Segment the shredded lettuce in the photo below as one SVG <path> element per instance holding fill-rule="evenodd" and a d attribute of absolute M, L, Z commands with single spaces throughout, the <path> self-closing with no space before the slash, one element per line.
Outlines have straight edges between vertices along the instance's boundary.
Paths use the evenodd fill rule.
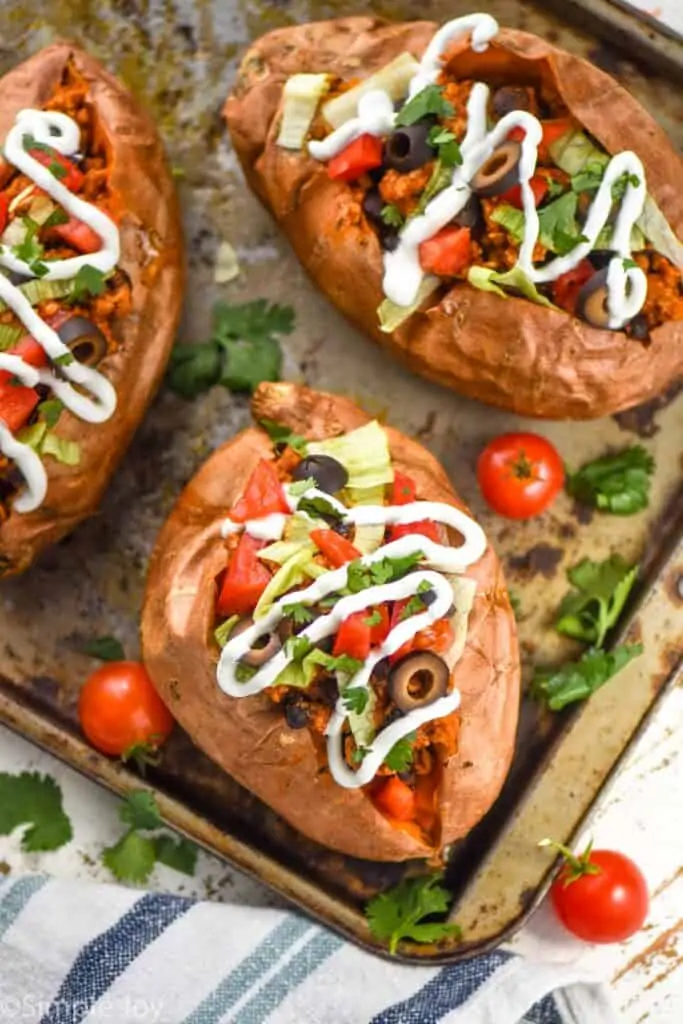
<path fill-rule="evenodd" d="M 286 149 L 297 150 L 302 148 L 322 97 L 329 89 L 330 76 L 324 73 L 320 74 L 301 73 L 292 75 L 287 81 L 283 91 L 284 105 L 277 145 Z"/>
<path fill-rule="evenodd" d="M 369 746 L 375 737 L 374 715 L 377 704 L 377 696 L 371 685 L 368 690 L 368 699 L 363 711 L 359 713 L 352 710 L 348 712 L 348 722 L 357 747 L 361 748 Z"/>
<path fill-rule="evenodd" d="M 314 550 L 312 545 L 307 538 L 299 540 L 284 540 L 276 542 L 261 550 L 257 553 L 259 558 L 281 565 L 288 561 L 293 557 L 304 551 L 310 553 Z"/>
<path fill-rule="evenodd" d="M 22 326 L 17 326 L 10 324 L 0 324 L 0 353 L 13 347 L 26 333 L 26 329 Z"/>
<path fill-rule="evenodd" d="M 382 545 L 385 529 L 383 523 L 375 525 L 360 525 L 355 528 L 353 540 L 354 547 L 363 554 L 370 554 Z M 384 505 L 385 485 L 383 484 L 376 487 L 362 489 L 348 488 L 348 498 L 350 506 L 361 505 Z"/>
<path fill-rule="evenodd" d="M 295 512 L 292 516 L 287 519 L 284 531 L 284 540 L 291 542 L 308 541 L 311 531 L 319 526 L 309 516 Z"/>
<path fill-rule="evenodd" d="M 553 160 L 560 169 L 573 176 L 579 173 L 589 164 L 598 164 L 603 167 L 609 163 L 611 157 L 595 146 L 585 133 L 577 131 L 559 139 L 550 146 L 550 152 Z M 651 242 L 655 249 L 670 260 L 678 269 L 683 269 L 683 244 L 676 236 L 653 198 L 647 194 L 642 214 L 635 224 L 643 236 Z M 609 244 L 609 234 L 602 240 L 602 233 L 596 244 L 598 248 Z M 632 237 L 632 248 L 643 248 L 643 242 L 636 246 L 637 235 Z"/>
<path fill-rule="evenodd" d="M 453 600 L 455 607 L 455 612 L 450 621 L 454 631 L 454 643 L 444 657 L 451 672 L 463 654 L 467 638 L 469 616 L 473 605 L 477 587 L 476 581 L 464 576 L 455 575 L 448 577 L 453 593 Z"/>
<path fill-rule="evenodd" d="M 427 299 L 440 285 L 440 279 L 433 275 L 426 275 L 422 280 L 415 299 L 413 303 L 407 306 L 401 306 L 387 298 L 378 306 L 378 313 L 380 329 L 383 333 L 391 333 L 399 327 L 417 311 Z"/>
<path fill-rule="evenodd" d="M 371 422 L 346 434 L 321 441 L 308 443 L 309 454 L 325 454 L 335 459 L 343 465 L 348 474 L 347 488 L 356 491 L 378 488 L 393 482 L 393 471 L 386 433 L 377 421 Z"/>
<path fill-rule="evenodd" d="M 325 573 L 325 568 L 312 560 L 316 550 L 311 543 L 293 555 L 282 564 L 280 568 L 271 579 L 261 596 L 254 611 L 254 620 L 263 617 L 269 610 L 275 600 L 302 583 L 308 578 L 312 580 Z"/>
<path fill-rule="evenodd" d="M 551 308 L 557 308 L 543 295 L 536 288 L 534 284 L 521 269 L 516 267 L 504 273 L 499 273 L 489 268 L 474 266 L 468 271 L 468 283 L 477 289 L 493 292 L 504 297 L 508 297 L 507 293 L 502 289 L 509 288 L 521 293 L 524 297 L 537 304 Z"/>
<path fill-rule="evenodd" d="M 322 113 L 328 123 L 335 129 L 357 115 L 358 102 L 363 95 L 372 90 L 380 89 L 387 93 L 393 101 L 398 101 L 407 94 L 408 86 L 420 66 L 411 54 L 403 52 L 386 65 L 354 87 L 329 100 L 322 108 Z"/>
<path fill-rule="evenodd" d="M 225 646 L 235 626 L 240 621 L 240 616 L 236 614 L 229 618 L 216 629 L 214 633 L 215 640 L 222 649 Z"/>

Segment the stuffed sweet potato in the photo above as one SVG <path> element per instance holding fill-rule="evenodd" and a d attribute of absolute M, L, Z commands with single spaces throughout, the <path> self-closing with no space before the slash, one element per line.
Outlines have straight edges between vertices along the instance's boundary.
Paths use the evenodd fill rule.
<path fill-rule="evenodd" d="M 25 570 L 41 550 L 59 540 L 95 509 L 159 382 L 176 332 L 183 291 L 182 243 L 174 188 L 156 129 L 122 85 L 87 54 L 60 42 L 40 52 L 0 80 L 0 137 L 3 148 L 0 181 L 0 577 Z"/>
<path fill-rule="evenodd" d="M 676 236 L 683 230 L 683 165 L 664 134 L 634 98 L 596 67 L 531 35 L 501 28 L 487 15 L 471 15 L 438 28 L 432 23 L 390 24 L 365 16 L 275 30 L 254 43 L 244 58 L 224 114 L 250 186 L 274 214 L 311 277 L 344 314 L 416 372 L 466 394 L 525 415 L 554 418 L 593 418 L 625 408 L 657 395 L 683 374 L 683 246 Z"/>
<path fill-rule="evenodd" d="M 468 832 L 488 810 L 500 790 L 512 757 L 519 704 L 519 666 L 515 623 L 498 561 L 479 526 L 468 516 L 437 461 L 418 444 L 393 429 L 381 427 L 348 400 L 290 384 L 261 384 L 253 399 L 254 418 L 266 427 L 249 428 L 219 449 L 186 487 L 161 534 L 151 562 L 142 622 L 143 658 L 157 689 L 196 743 L 218 764 L 307 836 L 349 855 L 386 861 L 439 856 L 445 846 Z"/>

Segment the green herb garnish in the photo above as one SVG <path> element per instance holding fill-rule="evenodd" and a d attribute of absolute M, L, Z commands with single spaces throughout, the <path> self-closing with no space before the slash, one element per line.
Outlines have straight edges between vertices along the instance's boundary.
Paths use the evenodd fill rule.
<path fill-rule="evenodd" d="M 643 651 L 642 644 L 621 645 L 610 651 L 590 649 L 584 653 L 578 661 L 565 664 L 556 669 L 537 669 L 531 683 L 530 692 L 532 698 L 545 703 L 550 710 L 558 711 L 570 704 L 588 698 Z"/>
<path fill-rule="evenodd" d="M 427 86 L 406 103 L 397 115 L 395 123 L 396 127 L 409 126 L 428 116 L 451 117 L 455 112 L 454 108 L 451 103 L 444 98 L 442 88 L 435 84 Z"/>
<path fill-rule="evenodd" d="M 560 632 L 599 648 L 603 645 L 606 634 L 617 622 L 637 577 L 638 567 L 627 564 L 620 556 L 616 555 L 602 562 L 585 559 L 568 571 L 567 575 L 575 590 L 566 595 L 559 608 L 556 629 Z"/>
<path fill-rule="evenodd" d="M 303 437 L 293 433 L 286 427 L 271 420 L 265 420 L 259 421 L 261 427 L 266 431 L 268 435 L 276 444 L 290 447 L 298 453 L 302 455 L 306 454 L 308 441 Z"/>
<path fill-rule="evenodd" d="M 119 640 L 111 636 L 101 636 L 87 641 L 79 648 L 80 652 L 90 657 L 109 662 L 121 661 L 125 659 L 125 652 L 123 647 Z"/>
<path fill-rule="evenodd" d="M 457 925 L 444 921 L 433 921 L 425 922 L 424 918 L 447 913 L 452 896 L 442 885 L 443 873 L 435 873 L 429 875 L 405 879 L 396 886 L 374 897 L 368 902 L 365 912 L 370 930 L 377 939 L 388 944 L 389 951 L 394 955 L 401 940 L 408 939 L 423 943 L 435 942 L 446 937 L 460 937 L 461 929 Z"/>
<path fill-rule="evenodd" d="M 69 301 L 74 304 L 89 296 L 98 296 L 103 293 L 106 285 L 105 276 L 103 272 L 90 265 L 84 265 L 79 270 L 75 276 L 71 293 L 69 297 Z"/>
<path fill-rule="evenodd" d="M 356 593 L 373 586 L 395 581 L 401 578 L 411 571 L 419 562 L 424 557 L 421 551 L 399 558 L 384 558 L 368 564 L 364 564 L 359 560 L 350 563 L 347 572 L 347 588 L 352 593 Z"/>
<path fill-rule="evenodd" d="M 460 147 L 453 132 L 439 126 L 434 126 L 430 131 L 427 142 L 438 150 L 438 158 L 444 167 L 449 167 L 459 166 L 463 163 Z"/>
<path fill-rule="evenodd" d="M 408 770 L 412 764 L 413 758 L 413 744 L 417 736 L 416 732 L 412 732 L 396 742 L 387 755 L 384 760 L 384 764 L 391 770 L 398 773 Z"/>
<path fill-rule="evenodd" d="M 370 694 L 367 688 L 362 686 L 357 686 L 353 687 L 346 687 L 342 693 L 342 699 L 345 707 L 348 712 L 360 715 L 365 711 L 368 703 Z"/>
<path fill-rule="evenodd" d="M 404 218 L 397 206 L 393 204 L 386 204 L 381 211 L 381 217 L 383 222 L 388 225 L 400 229 L 404 223 Z"/>
<path fill-rule="evenodd" d="M 566 488 L 569 494 L 583 503 L 616 515 L 630 515 L 648 507 L 651 479 L 655 466 L 654 459 L 641 445 L 635 445 L 616 453 L 603 456 L 584 465 L 576 473 L 567 473 Z"/>
<path fill-rule="evenodd" d="M 50 851 L 58 849 L 70 841 L 73 834 L 71 823 L 63 808 L 61 789 L 51 777 L 33 772 L 23 772 L 17 775 L 12 775 L 2 772 L 0 776 L 0 835 L 8 835 L 21 825 L 28 825 L 22 836 L 21 847 L 26 852 Z"/>

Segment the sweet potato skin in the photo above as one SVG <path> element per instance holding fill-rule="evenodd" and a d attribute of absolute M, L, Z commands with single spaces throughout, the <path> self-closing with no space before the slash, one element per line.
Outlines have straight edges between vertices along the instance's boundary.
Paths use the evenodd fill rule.
<path fill-rule="evenodd" d="M 462 696 L 459 750 L 445 765 L 439 793 L 443 834 L 434 849 L 413 834 L 393 828 L 361 791 L 347 790 L 337 785 L 319 762 L 308 730 L 290 730 L 266 694 L 239 700 L 221 693 L 215 680 L 219 652 L 212 635 L 215 619 L 216 577 L 226 565 L 226 551 L 220 536 L 220 523 L 241 492 L 258 458 L 272 458 L 272 443 L 262 430 L 250 427 L 216 451 L 187 486 L 162 531 L 151 562 L 142 620 L 143 659 L 159 692 L 190 737 L 217 763 L 306 836 L 351 856 L 383 861 L 396 861 L 438 855 L 443 847 L 469 832 L 492 805 L 506 777 L 513 751 L 519 704 L 519 662 L 515 624 L 499 563 L 491 547 L 467 573 L 479 582 L 464 653 L 454 672 Z M 370 418 L 349 400 L 290 384 L 262 384 L 253 398 L 254 417 L 275 420 L 310 438 L 321 438 L 362 425 Z M 394 466 L 416 479 L 418 497 L 462 506 L 439 463 L 420 445 L 388 427 L 389 440 Z"/>
<path fill-rule="evenodd" d="M 683 321 L 667 323 L 653 331 L 647 346 L 619 332 L 598 330 L 562 311 L 549 310 L 517 298 L 504 299 L 461 283 L 450 289 L 440 302 L 422 310 L 389 336 L 379 331 L 377 308 L 382 300 L 382 256 L 379 243 L 347 185 L 329 180 L 324 164 L 276 146 L 283 86 L 288 76 L 298 71 L 327 71 L 345 80 L 370 74 L 405 50 L 420 58 L 437 25 L 426 21 L 392 25 L 372 17 L 351 17 L 276 30 L 256 41 L 243 58 L 234 92 L 226 102 L 224 112 L 237 153 L 250 186 L 275 216 L 312 280 L 348 318 L 416 373 L 467 395 L 527 416 L 555 419 L 590 419 L 613 413 L 652 398 L 683 376 Z M 453 54 L 458 76 L 500 82 L 534 83 L 559 95 L 576 119 L 612 153 L 632 147 L 644 163 L 649 190 L 679 237 L 683 231 L 682 163 L 663 131 L 628 92 L 598 68 L 529 34 L 503 28 L 484 54 L 472 52 L 466 39 Z"/>
<path fill-rule="evenodd" d="M 34 512 L 22 515 L 12 511 L 0 528 L 0 577 L 24 571 L 42 551 L 68 534 L 78 523 L 94 513 L 110 480 L 161 380 L 175 336 L 180 315 L 184 283 L 183 245 L 175 188 L 155 125 L 124 87 L 89 55 L 70 44 L 58 42 L 41 51 L 0 79 L 0 139 L 4 139 L 20 109 L 45 105 L 70 61 L 89 86 L 88 99 L 96 114 L 97 126 L 110 153 L 110 189 L 117 197 L 120 210 L 121 257 L 118 266 L 128 275 L 131 284 L 132 314 L 115 323 L 118 347 L 97 367 L 117 389 L 117 408 L 111 419 L 102 425 L 88 424 L 65 410 L 59 420 L 58 435 L 79 442 L 82 456 L 78 467 L 69 467 L 47 458 L 48 490 L 44 504 Z"/>

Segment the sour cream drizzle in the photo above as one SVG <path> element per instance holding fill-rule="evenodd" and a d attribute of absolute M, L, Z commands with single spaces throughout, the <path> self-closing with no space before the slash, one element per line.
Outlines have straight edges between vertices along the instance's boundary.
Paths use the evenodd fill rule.
<path fill-rule="evenodd" d="M 4 158 L 28 177 L 71 216 L 87 224 L 101 237 L 102 247 L 98 252 L 60 260 L 46 261 L 45 280 L 61 280 L 73 278 L 86 264 L 106 274 L 114 269 L 120 259 L 120 241 L 118 228 L 104 212 L 70 192 L 50 171 L 31 156 L 24 147 L 26 137 L 30 136 L 67 157 L 79 153 L 80 131 L 75 121 L 63 113 L 30 109 L 20 111 L 4 145 Z M 88 423 L 102 423 L 109 419 L 116 408 L 117 398 L 113 386 L 103 375 L 73 359 L 71 363 L 59 366 L 59 377 L 49 368 L 36 370 L 19 357 L 0 353 L 0 370 L 8 370 L 24 384 L 31 387 L 41 384 L 48 386 L 70 411 Z M 41 460 L 30 447 L 17 441 L 5 423 L 0 420 L 0 452 L 15 462 L 26 482 L 26 489 L 14 502 L 15 509 L 22 513 L 33 511 L 43 503 L 47 488 L 47 476 Z M 4 276 L 0 275 L 0 297 L 23 324 L 28 334 L 38 342 L 54 365 L 56 360 L 71 353 L 57 333 L 40 317 L 21 291 Z M 0 246 L 0 266 L 29 277 L 35 277 L 29 264 L 20 259 L 6 246 Z"/>
<path fill-rule="evenodd" d="M 421 535 L 410 535 L 390 542 L 360 559 L 362 565 L 370 565 L 385 558 L 398 558 L 422 552 L 426 566 L 395 582 L 374 586 L 340 599 L 329 613 L 319 617 L 299 634 L 314 644 L 335 633 L 350 614 L 382 603 L 414 596 L 423 582 L 435 592 L 435 600 L 424 611 L 396 625 L 380 647 L 374 648 L 361 669 L 346 682 L 346 686 L 368 688 L 374 666 L 396 650 L 426 626 L 447 615 L 453 599 L 453 588 L 441 573 L 461 573 L 483 556 L 486 546 L 486 539 L 481 527 L 463 512 L 447 504 L 435 502 L 415 502 L 401 506 L 359 506 L 349 509 L 328 494 L 311 487 L 302 495 L 288 497 L 293 511 L 304 498 L 322 497 L 337 509 L 346 523 L 357 525 L 389 525 L 430 519 L 458 530 L 465 540 L 458 548 L 438 544 Z M 313 606 L 326 596 L 342 590 L 348 582 L 348 566 L 324 574 L 308 587 L 283 597 L 259 620 L 224 646 L 218 665 L 217 678 L 219 687 L 233 698 L 251 696 L 272 685 L 291 660 L 283 648 L 246 682 L 239 682 L 235 675 L 240 660 L 257 642 L 258 638 L 275 630 L 293 602 Z M 342 733 L 348 713 L 341 696 L 327 728 L 327 752 L 331 772 L 336 782 L 346 788 L 359 788 L 371 780 L 396 742 L 426 722 L 448 715 L 460 705 L 460 693 L 455 689 L 427 707 L 413 710 L 382 730 L 373 740 L 358 770 L 352 770 L 345 764 Z M 243 529 L 253 536 L 262 535 L 262 524 L 275 518 L 270 516 L 240 524 L 227 519 L 223 526 L 223 535 Z"/>
<path fill-rule="evenodd" d="M 581 233 L 588 239 L 540 268 L 533 265 L 533 252 L 539 236 L 539 219 L 530 182 L 535 170 L 542 130 L 539 120 L 527 112 L 515 111 L 502 118 L 489 133 L 487 123 L 488 85 L 475 83 L 467 103 L 468 127 L 461 146 L 462 166 L 454 168 L 451 184 L 429 202 L 423 214 L 410 219 L 403 229 L 396 250 L 384 253 L 384 294 L 398 306 L 409 307 L 415 302 L 424 274 L 419 262 L 419 246 L 456 218 L 473 193 L 470 184 L 475 174 L 514 128 L 525 129 L 519 173 L 526 226 L 516 265 L 535 283 L 550 282 L 577 266 L 593 248 L 601 231 L 609 219 L 612 205 L 611 186 L 626 173 L 639 179 L 635 186 L 629 178 L 609 246 L 616 254 L 609 263 L 607 281 L 609 328 L 619 329 L 641 310 L 647 295 L 647 278 L 640 268 L 623 266 L 631 255 L 631 231 L 642 212 L 646 197 L 645 170 L 636 154 L 628 150 L 611 158 Z M 408 100 L 437 80 L 442 70 L 441 57 L 452 42 L 471 32 L 471 49 L 482 53 L 498 32 L 498 24 L 489 14 L 473 14 L 447 22 L 433 37 L 408 88 Z M 321 141 L 311 141 L 307 147 L 315 159 L 328 160 L 365 132 L 380 137 L 392 133 L 396 118 L 389 95 L 380 89 L 365 94 L 358 103 L 358 114 Z"/>

